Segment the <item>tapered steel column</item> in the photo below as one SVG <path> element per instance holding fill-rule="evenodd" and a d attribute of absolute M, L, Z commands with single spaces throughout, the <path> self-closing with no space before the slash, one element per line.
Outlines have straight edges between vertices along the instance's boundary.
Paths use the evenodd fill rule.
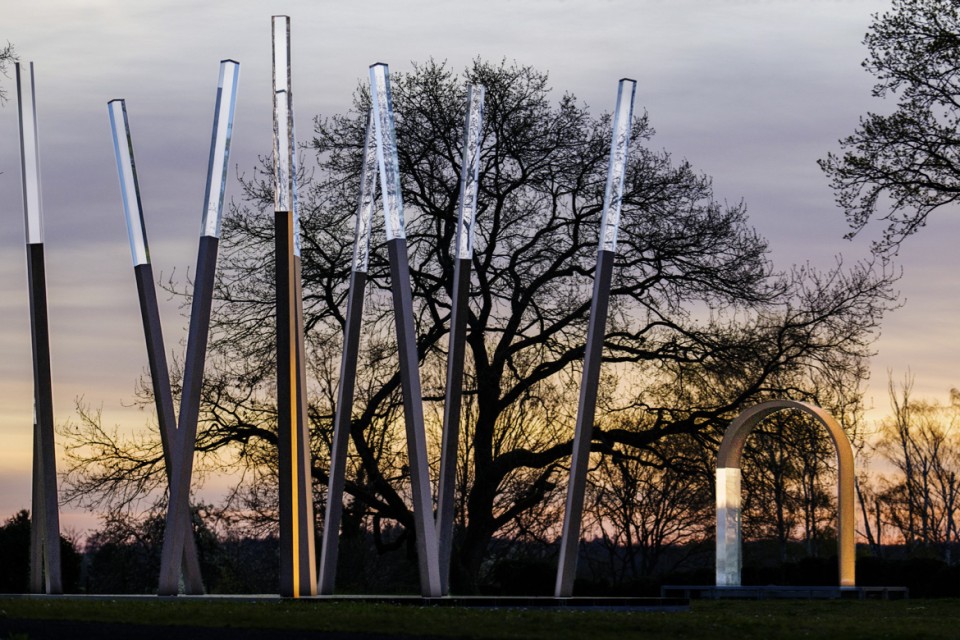
<path fill-rule="evenodd" d="M 159 311 L 146 234 L 130 129 L 124 99 L 109 101 L 108 107 L 123 206 L 137 285 L 149 365 L 168 484 L 172 484 L 179 458 L 175 452 L 177 440 L 177 427 Z M 195 541 L 192 535 L 186 535 L 184 547 L 184 583 L 187 592 L 193 594 L 204 593 Z"/>
<path fill-rule="evenodd" d="M 600 241 L 588 329 L 573 450 L 561 542 L 555 593 L 557 597 L 571 596 L 575 578 L 584 499 L 592 433 L 598 391 L 599 377 L 613 263 L 615 253 L 632 118 L 633 101 L 636 83 L 628 78 L 619 82 L 617 105 L 614 116 L 610 158 L 605 192 Z"/>
<path fill-rule="evenodd" d="M 449 594 L 450 568 L 453 548 L 456 474 L 458 458 L 466 330 L 477 204 L 479 163 L 482 140 L 484 86 L 473 85 L 468 88 L 467 107 L 465 119 L 456 241 L 456 248 L 452 296 L 441 454 L 440 476 L 438 485 L 437 528 L 438 534 L 441 589 L 444 595 Z"/>
<path fill-rule="evenodd" d="M 364 293 L 367 275 L 372 217 L 375 199 L 377 171 L 376 147 L 373 131 L 373 116 L 371 111 L 366 131 L 363 164 L 361 174 L 360 194 L 355 231 L 355 236 L 344 331 L 344 340 L 340 368 L 340 381 L 336 404 L 327 496 L 327 501 L 321 547 L 318 591 L 325 596 L 334 593 L 338 553 L 339 531 L 343 508 L 342 499 L 344 491 L 346 465 L 356 376 Z"/>
<path fill-rule="evenodd" d="M 426 442 L 419 371 L 419 357 L 417 349 L 407 249 L 406 245 L 399 169 L 388 66 L 382 62 L 370 66 L 370 81 L 378 164 L 385 219 L 398 347 L 413 505 L 413 513 L 422 595 L 434 597 L 441 595 L 437 536 L 432 510 L 432 493 L 426 454 Z"/>
<path fill-rule="evenodd" d="M 48 316 L 46 294 L 38 133 L 33 62 L 24 70 L 20 63 L 15 63 L 17 85 L 26 241 L 34 381 L 34 440 L 30 590 L 35 593 L 60 594 L 62 590 L 58 499 Z"/>
<path fill-rule="evenodd" d="M 168 487 L 172 487 L 172 479 L 178 474 L 178 465 L 182 463 L 177 452 L 179 441 L 172 396 L 162 334 L 152 266 L 148 263 L 134 267 L 139 295 L 150 369 L 158 415 Z M 180 533 L 183 537 L 182 571 L 185 594 L 202 595 L 204 590 L 195 537 L 193 535 L 188 505 L 187 509 L 188 517 L 179 519 L 178 525 L 186 529 Z M 170 567 L 168 571 L 179 571 L 178 567 Z M 171 490 L 167 499 L 174 495 Z"/>
<path fill-rule="evenodd" d="M 44 508 L 44 484 L 42 475 L 41 446 L 41 439 L 35 410 L 33 428 L 31 502 L 30 555 L 29 589 L 31 593 L 43 593 L 45 588 L 44 581 L 44 531 L 45 527 Z"/>
<path fill-rule="evenodd" d="M 273 63 L 275 210 L 276 288 L 277 312 L 277 361 L 280 551 L 280 594 L 289 597 L 316 594 L 316 572 L 309 428 L 307 417 L 304 335 L 300 270 L 299 215 L 296 190 L 296 158 L 290 64 L 290 19 L 286 16 L 272 16 Z"/>

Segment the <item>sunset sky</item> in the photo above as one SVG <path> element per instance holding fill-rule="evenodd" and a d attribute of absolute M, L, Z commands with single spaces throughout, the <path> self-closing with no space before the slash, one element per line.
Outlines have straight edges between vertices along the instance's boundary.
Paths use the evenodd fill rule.
<path fill-rule="evenodd" d="M 702 1 L 684 0 L 446 0 L 338 2 L 223 0 L 210 1 L 22 0 L 5 6 L 0 42 L 11 41 L 23 61 L 34 61 L 37 86 L 56 421 L 74 420 L 76 399 L 103 410 L 104 423 L 140 428 L 151 416 L 129 406 L 137 379 L 147 366 L 135 284 L 123 218 L 106 105 L 113 98 L 126 98 L 154 271 L 182 279 L 195 260 L 219 61 L 231 57 L 242 64 L 231 163 L 247 174 L 271 147 L 270 15 L 287 13 L 292 19 L 293 88 L 300 139 L 309 139 L 313 116 L 344 111 L 371 63 L 381 61 L 402 72 L 431 56 L 461 70 L 475 57 L 513 60 L 549 71 L 555 97 L 569 90 L 597 112 L 612 110 L 620 77 L 637 79 L 636 110 L 645 109 L 657 133 L 651 142 L 713 177 L 718 200 L 746 201 L 753 226 L 769 240 L 772 260 L 781 269 L 804 263 L 828 269 L 841 253 L 848 264 L 864 257 L 879 224 L 852 242 L 843 239 L 847 226 L 816 163 L 854 128 L 865 111 L 890 111 L 892 105 L 870 97 L 871 77 L 859 67 L 866 53 L 861 41 L 873 14 L 888 9 L 889 0 Z M 887 370 L 900 379 L 909 367 L 917 377 L 915 395 L 945 400 L 950 386 L 959 386 L 960 341 L 952 330 L 960 316 L 959 214 L 944 211 L 901 250 L 903 308 L 887 317 L 872 365 L 873 379 L 867 397 L 875 420 L 885 412 Z M 32 383 L 15 85 L 12 77 L 0 79 L 11 99 L 0 110 L 0 199 L 3 215 L 0 231 L 0 520 L 29 504 Z M 186 323 L 174 299 L 162 307 L 168 351 L 182 355 Z M 63 525 L 80 529 L 94 522 L 67 505 Z M 231 178 L 226 198 L 239 197 L 236 180 Z"/>

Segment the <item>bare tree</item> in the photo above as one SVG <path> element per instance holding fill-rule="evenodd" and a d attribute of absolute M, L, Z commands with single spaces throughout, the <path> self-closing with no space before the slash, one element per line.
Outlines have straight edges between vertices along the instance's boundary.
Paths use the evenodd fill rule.
<path fill-rule="evenodd" d="M 898 387 L 891 381 L 889 386 L 892 414 L 883 424 L 882 438 L 878 444 L 878 450 L 897 471 L 893 476 L 884 478 L 882 498 L 887 520 L 910 548 L 934 548 L 940 550 L 948 561 L 952 559 L 953 548 L 960 540 L 958 529 L 960 482 L 960 409 L 957 403 L 957 391 L 951 391 L 951 405 L 912 399 L 913 378 L 909 373 Z"/>
<path fill-rule="evenodd" d="M 586 535 L 593 536 L 608 555 L 601 569 L 603 576 L 615 584 L 650 576 L 657 572 L 677 569 L 687 558 L 698 550 L 698 545 L 711 537 L 713 532 L 713 477 L 714 455 L 696 440 L 684 435 L 668 437 L 647 451 L 616 446 L 612 452 L 599 458 L 596 470 L 592 472 L 586 507 Z M 672 551 L 669 567 L 663 562 L 668 550 Z"/>
<path fill-rule="evenodd" d="M 0 73 L 8 78 L 8 65 L 18 61 L 18 58 L 14 49 L 13 45 L 8 42 L 4 47 L 0 47 Z M 1 84 L 0 86 L 0 105 L 3 105 L 7 99 L 7 94 Z"/>
<path fill-rule="evenodd" d="M 481 157 L 478 230 L 468 324 L 464 419 L 454 581 L 464 589 L 480 578 L 491 539 L 508 531 L 548 537 L 557 532 L 541 520 L 552 516 L 570 451 L 610 137 L 610 115 L 593 116 L 569 93 L 552 101 L 546 74 L 529 67 L 478 60 L 460 76 L 434 60 L 392 77 L 419 350 L 429 429 L 437 445 L 452 274 L 465 82 L 486 85 L 486 126 Z M 867 264 L 775 271 L 765 242 L 748 224 L 745 205 L 716 202 L 709 178 L 649 145 L 654 132 L 643 114 L 633 124 L 634 147 L 627 174 L 605 349 L 604 385 L 593 447 L 600 455 L 636 456 L 668 438 L 682 437 L 710 448 L 733 414 L 748 403 L 775 396 L 815 399 L 814 377 L 830 370 L 861 378 L 881 316 L 894 302 L 891 274 Z M 273 204 L 269 178 L 259 172 L 244 180 L 245 200 L 225 221 L 198 449 L 201 469 L 243 469 L 260 481 L 274 464 L 272 230 L 266 213 Z M 370 97 L 362 86 L 349 113 L 317 118 L 311 147 L 318 160 L 312 183 L 301 193 L 304 300 L 312 386 L 310 411 L 316 481 L 325 482 L 362 148 Z M 348 514 L 366 530 L 407 529 L 413 525 L 408 504 L 408 474 L 397 424 L 402 410 L 389 296 L 389 272 L 381 234 L 371 258 L 355 412 L 352 418 Z M 271 499 L 261 482 L 246 482 L 236 492 L 237 507 L 253 508 Z M 75 472 L 90 479 L 83 491 L 97 491 L 97 468 L 78 465 Z"/>
<path fill-rule="evenodd" d="M 747 442 L 742 460 L 743 482 L 742 522 L 744 539 L 752 543 L 743 559 L 746 564 L 780 566 L 806 558 L 828 557 L 836 553 L 837 525 L 836 482 L 836 449 L 826 430 L 813 419 L 798 412 L 781 412 L 768 418 L 757 427 Z"/>
<path fill-rule="evenodd" d="M 875 97 L 896 99 L 896 108 L 888 115 L 867 113 L 853 134 L 841 140 L 842 155 L 829 154 L 820 163 L 855 234 L 865 227 L 871 218 L 877 217 L 888 222 L 888 227 L 874 247 L 879 251 L 895 251 L 904 238 L 920 229 L 932 212 L 955 203 L 960 195 L 960 53 L 960 5 L 954 0 L 894 0 L 890 11 L 875 15 L 864 42 L 870 52 L 862 66 L 877 79 L 872 92 Z"/>

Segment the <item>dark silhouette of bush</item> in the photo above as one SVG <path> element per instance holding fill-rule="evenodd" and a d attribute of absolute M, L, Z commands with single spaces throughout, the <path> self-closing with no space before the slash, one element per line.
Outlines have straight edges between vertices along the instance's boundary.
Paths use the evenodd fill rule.
<path fill-rule="evenodd" d="M 885 558 L 866 557 L 858 558 L 856 579 L 859 586 L 905 586 L 909 589 L 911 597 L 960 597 L 960 566 L 948 564 L 940 559 L 920 557 L 908 558 Z"/>
<path fill-rule="evenodd" d="M 492 583 L 489 587 L 490 591 L 499 595 L 548 596 L 553 595 L 557 572 L 556 563 L 539 560 L 505 559 L 497 563 L 492 573 Z M 576 591 L 579 596 L 579 587 Z"/>
<path fill-rule="evenodd" d="M 31 525 L 29 511 L 23 509 L 0 525 L 0 593 L 29 593 L 30 557 L 30 533 Z M 81 570 L 82 558 L 73 541 L 61 535 L 61 568 L 64 592 L 73 593 L 78 591 Z"/>
<path fill-rule="evenodd" d="M 90 593 L 120 593 L 151 594 L 157 591 L 165 519 L 162 510 L 141 517 L 125 514 L 113 514 L 106 519 L 102 527 L 91 534 L 86 545 L 87 572 L 84 587 Z M 194 507 L 193 532 L 196 540 L 201 571 L 207 590 L 215 592 L 219 575 L 216 564 L 221 542 L 216 533 L 207 526 Z"/>
<path fill-rule="evenodd" d="M 204 575 L 208 592 L 223 594 L 244 594 L 273 593 L 277 591 L 279 583 L 279 543 L 276 537 L 261 538 L 231 538 L 221 542 L 212 560 L 213 567 L 213 575 Z"/>

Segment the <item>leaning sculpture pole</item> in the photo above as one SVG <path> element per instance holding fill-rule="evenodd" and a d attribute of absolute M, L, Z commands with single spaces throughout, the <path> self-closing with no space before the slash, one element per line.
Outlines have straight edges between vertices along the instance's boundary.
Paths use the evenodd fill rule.
<path fill-rule="evenodd" d="M 360 193 L 356 224 L 340 370 L 340 379 L 335 412 L 326 508 L 321 546 L 318 591 L 321 595 L 331 595 L 334 591 L 338 553 L 339 531 L 343 507 L 342 500 L 345 484 L 347 456 L 356 376 L 363 303 L 369 260 L 371 225 L 375 201 L 377 172 L 377 157 L 373 117 L 371 109 L 366 131 L 361 174 Z"/>
<path fill-rule="evenodd" d="M 573 450 L 562 533 L 559 563 L 555 591 L 557 597 L 571 597 L 576 573 L 577 559 L 591 440 L 598 390 L 600 368 L 614 258 L 631 128 L 633 104 L 636 82 L 629 79 L 622 79 L 619 84 L 617 104 L 613 122 L 613 130 L 601 225 L 600 246 L 598 253 L 581 385 Z"/>
<path fill-rule="evenodd" d="M 333 594 L 338 554 L 337 546 L 345 478 L 345 472 L 364 292 L 367 276 L 371 225 L 377 176 L 380 180 L 389 257 L 395 324 L 397 337 L 413 506 L 414 526 L 422 596 L 440 597 L 441 590 L 436 528 L 432 511 L 432 495 L 426 451 L 426 440 L 405 230 L 393 111 L 388 66 L 382 62 L 370 66 L 370 80 L 372 107 L 366 133 L 354 247 L 335 422 L 320 570 L 320 594 Z"/>
<path fill-rule="evenodd" d="M 223 60 L 221 64 L 215 111 L 197 262 L 192 295 L 191 313 L 185 360 L 175 453 L 177 460 L 172 477 L 161 556 L 161 567 L 158 594 L 175 595 L 178 591 L 181 561 L 184 551 L 185 537 L 192 534 L 189 498 L 198 423 L 201 393 L 211 310 L 226 178 L 240 64 L 232 60 Z"/>
<path fill-rule="evenodd" d="M 408 451 L 415 534 L 422 595 L 433 597 L 441 595 L 437 538 L 432 506 L 432 494 L 426 450 L 426 439 L 411 289 L 392 101 L 388 65 L 378 62 L 370 67 L 370 82 L 377 158 L 384 211 L 394 311 L 400 366 L 400 375 Z"/>
<path fill-rule="evenodd" d="M 299 213 L 297 205 L 297 178 L 290 57 L 290 20 L 288 16 L 272 16 L 273 51 L 275 235 L 277 334 L 277 373 L 280 548 L 280 591 L 282 596 L 297 597 L 316 594 L 316 571 L 310 441 L 307 417 L 305 357 L 301 278 Z"/>
<path fill-rule="evenodd" d="M 139 298 L 150 372 L 168 484 L 172 484 L 179 458 L 176 418 L 152 268 L 143 214 L 142 204 L 132 142 L 125 101 L 121 99 L 108 101 L 108 107 L 122 200 Z M 184 582 L 187 593 L 194 594 L 204 593 L 195 542 L 193 535 L 186 535 L 184 547 Z"/>
<path fill-rule="evenodd" d="M 472 84 L 468 89 L 461 171 L 451 312 L 441 453 L 441 460 L 436 521 L 438 534 L 441 587 L 444 595 L 449 594 L 450 572 L 453 543 L 456 473 L 458 456 L 467 317 L 475 231 L 480 153 L 482 145 L 484 86 Z"/>
<path fill-rule="evenodd" d="M 59 518 L 49 333 L 46 292 L 39 148 L 33 63 L 28 63 L 25 69 L 19 62 L 15 64 L 18 102 L 24 210 L 25 216 L 34 381 L 34 427 L 29 590 L 34 593 L 60 594 L 62 590 Z"/>

